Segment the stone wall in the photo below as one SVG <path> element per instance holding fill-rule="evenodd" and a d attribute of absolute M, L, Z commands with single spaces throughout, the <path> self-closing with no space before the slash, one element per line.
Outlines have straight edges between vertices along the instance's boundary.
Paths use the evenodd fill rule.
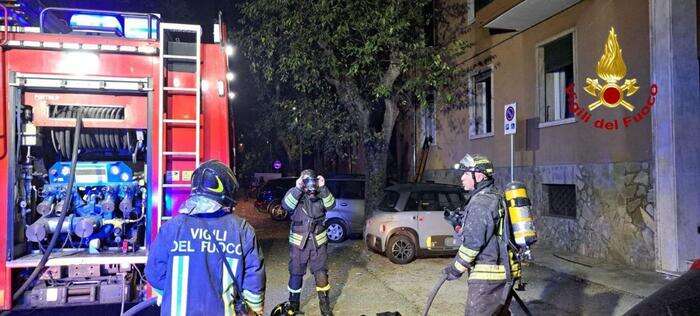
<path fill-rule="evenodd" d="M 532 201 L 539 240 L 536 247 L 550 247 L 557 251 L 568 251 L 587 256 L 646 269 L 653 269 L 655 265 L 655 255 L 654 238 L 655 233 L 653 181 L 649 162 L 626 162 L 608 164 L 556 165 L 515 168 L 515 179 L 526 183 Z M 576 219 L 546 215 L 545 209 L 548 205 L 542 184 L 573 184 L 576 189 Z M 459 184 L 461 173 L 450 170 L 426 170 L 425 180 L 441 183 Z M 510 168 L 496 168 L 496 184 L 501 189 L 510 179 Z"/>

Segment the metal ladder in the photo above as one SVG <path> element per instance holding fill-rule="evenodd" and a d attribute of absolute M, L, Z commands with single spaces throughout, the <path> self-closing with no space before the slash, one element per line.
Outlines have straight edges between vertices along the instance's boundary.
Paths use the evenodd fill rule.
<path fill-rule="evenodd" d="M 159 137 L 158 154 L 159 159 L 158 168 L 157 211 L 157 227 L 160 228 L 162 222 L 171 218 L 164 215 L 165 205 L 164 188 L 189 188 L 191 184 L 183 183 L 165 183 L 166 164 L 171 157 L 195 157 L 195 169 L 200 165 L 201 151 L 200 137 L 201 129 L 201 43 L 202 28 L 198 25 L 177 24 L 169 23 L 159 23 L 160 50 L 159 57 L 160 67 L 159 86 L 162 92 L 159 103 L 161 111 L 159 115 L 158 133 Z M 178 152 L 165 150 L 168 129 L 169 125 L 182 125 L 195 126 L 195 150 L 191 152 Z M 166 86 L 167 62 L 172 60 L 184 62 L 193 62 L 195 66 L 195 87 L 176 87 Z M 195 119 L 191 120 L 166 118 L 167 97 L 173 94 L 195 94 Z M 195 33 L 195 56 L 166 54 L 168 43 L 166 35 L 170 32 L 175 33 Z"/>
<path fill-rule="evenodd" d="M 430 145 L 433 141 L 433 138 L 430 136 L 426 136 L 424 139 L 420 160 L 412 183 L 416 183 L 420 182 L 423 176 L 427 163 L 428 156 L 430 151 Z"/>

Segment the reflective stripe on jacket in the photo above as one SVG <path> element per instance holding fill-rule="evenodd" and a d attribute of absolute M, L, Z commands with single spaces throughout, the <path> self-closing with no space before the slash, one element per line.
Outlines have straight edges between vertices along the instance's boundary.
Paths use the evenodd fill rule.
<path fill-rule="evenodd" d="M 505 267 L 503 263 L 506 258 L 502 258 L 501 251 L 507 245 L 500 235 L 502 231 L 501 225 L 503 225 L 501 207 L 501 195 L 493 186 L 493 180 L 488 180 L 479 184 L 472 194 L 468 203 L 464 208 L 464 216 L 462 224 L 462 243 L 455 258 L 454 264 L 455 268 L 463 272 L 470 269 L 469 281 L 502 281 L 506 279 Z M 513 278 L 520 275 L 520 267 L 511 260 Z"/>
<path fill-rule="evenodd" d="M 291 188 L 285 195 L 282 201 L 283 208 L 289 212 L 291 221 L 289 239 L 289 243 L 303 250 L 310 239 L 316 248 L 328 242 L 327 233 L 324 224 L 326 212 L 332 209 L 335 205 L 335 199 L 326 186 L 320 188 L 316 197 L 311 197 L 303 193 L 304 192 L 296 187 Z"/>

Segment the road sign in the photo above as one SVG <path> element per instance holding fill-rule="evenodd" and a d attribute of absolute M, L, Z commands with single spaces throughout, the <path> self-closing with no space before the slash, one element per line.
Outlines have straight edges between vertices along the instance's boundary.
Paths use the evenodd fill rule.
<path fill-rule="evenodd" d="M 514 178 L 514 142 L 513 137 L 516 132 L 516 122 L 517 118 L 516 103 L 506 104 L 504 110 L 504 135 L 511 135 L 510 138 L 511 177 L 512 182 Z"/>
<path fill-rule="evenodd" d="M 505 105 L 504 116 L 504 134 L 506 135 L 511 134 L 515 134 L 517 125 L 516 124 L 516 119 L 517 115 L 516 108 L 516 103 L 513 103 Z"/>

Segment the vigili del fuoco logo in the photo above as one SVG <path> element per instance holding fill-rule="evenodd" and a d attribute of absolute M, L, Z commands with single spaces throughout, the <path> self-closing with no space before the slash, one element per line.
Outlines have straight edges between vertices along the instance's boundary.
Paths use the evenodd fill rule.
<path fill-rule="evenodd" d="M 614 109 L 620 106 L 627 110 L 622 118 L 609 120 L 602 118 L 596 120 L 592 123 L 594 127 L 607 130 L 615 130 L 628 127 L 643 120 L 651 113 L 651 109 L 655 102 L 655 97 L 658 92 L 657 84 L 652 84 L 649 89 L 649 95 L 644 106 L 639 111 L 635 112 L 636 107 L 624 98 L 634 95 L 639 89 L 636 78 L 625 78 L 627 74 L 627 69 L 622 56 L 622 50 L 619 45 L 614 28 L 611 28 L 604 49 L 603 54 L 597 64 L 596 71 L 597 75 L 603 82 L 601 83 L 598 78 L 586 78 L 586 85 L 583 90 L 594 97 L 595 101 L 582 108 L 578 102 L 573 83 L 567 86 L 566 91 L 570 111 L 584 122 L 587 123 L 592 119 L 591 112 L 603 107 Z M 624 79 L 622 85 L 617 84 Z"/>

